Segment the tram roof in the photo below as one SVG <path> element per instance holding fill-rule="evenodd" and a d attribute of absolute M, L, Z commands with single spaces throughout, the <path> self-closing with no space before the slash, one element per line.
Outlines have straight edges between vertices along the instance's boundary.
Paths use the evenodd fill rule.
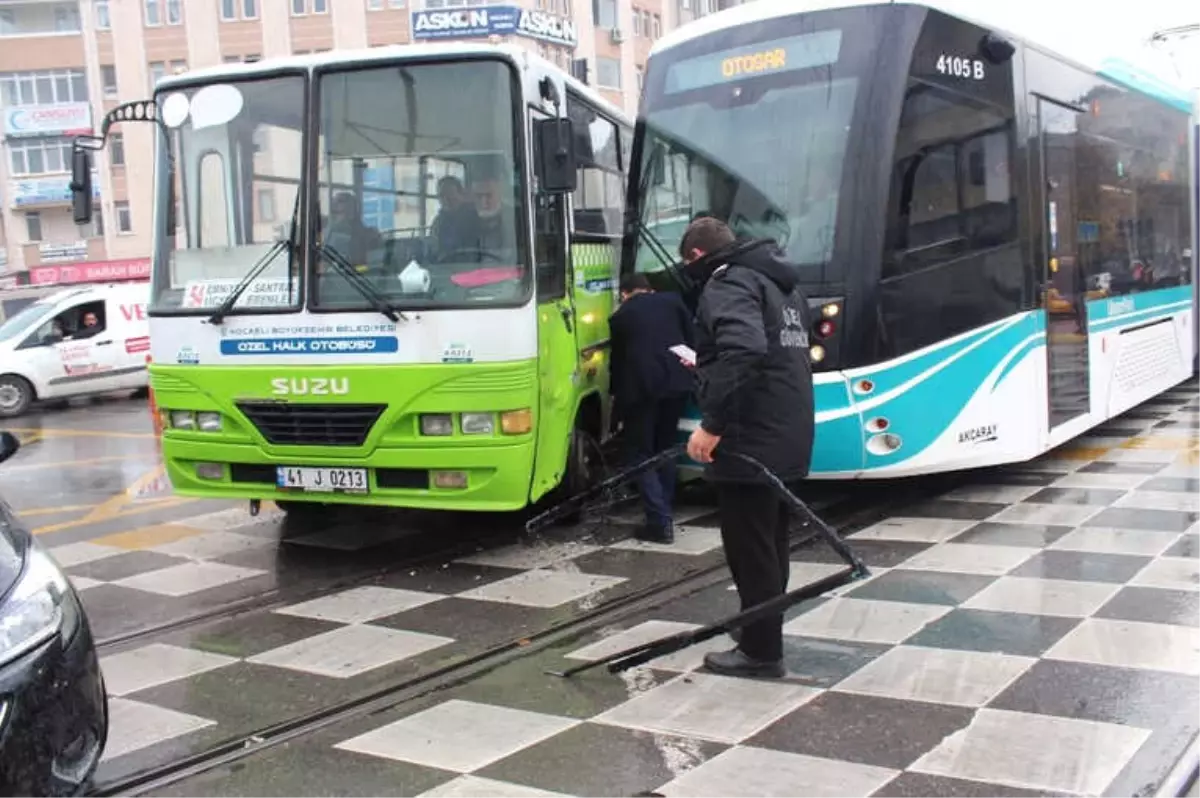
<path fill-rule="evenodd" d="M 755 0 L 704 17 L 679 27 L 656 42 L 651 51 L 654 56 L 684 43 L 726 28 L 810 12 L 844 8 L 896 5 L 911 5 L 940 11 L 1062 56 L 1098 74 L 1154 97 L 1185 112 L 1192 113 L 1194 99 L 1186 89 L 1176 84 L 1176 79 L 1164 70 L 1148 63 L 1146 58 L 1136 59 L 1136 53 L 1109 54 L 1097 49 L 1091 37 L 1081 33 L 1061 36 L 1053 46 L 1048 43 L 1045 28 L 1039 26 L 1035 15 L 1004 14 L 1002 3 L 972 3 L 968 13 L 961 13 L 962 0 L 926 0 L 922 2 L 888 2 L 866 3 L 849 0 Z"/>
<path fill-rule="evenodd" d="M 454 56 L 503 56 L 525 66 L 539 66 L 560 73 L 570 89 L 632 124 L 626 113 L 589 86 L 575 78 L 552 62 L 525 48 L 508 43 L 452 42 L 393 45 L 360 49 L 337 49 L 320 53 L 296 55 L 198 68 L 181 74 L 166 76 L 156 85 L 156 90 L 175 88 L 202 82 L 245 79 L 265 76 L 288 70 L 307 70 L 353 63 L 369 66 L 374 63 L 386 63 L 401 59 L 443 58 Z"/>

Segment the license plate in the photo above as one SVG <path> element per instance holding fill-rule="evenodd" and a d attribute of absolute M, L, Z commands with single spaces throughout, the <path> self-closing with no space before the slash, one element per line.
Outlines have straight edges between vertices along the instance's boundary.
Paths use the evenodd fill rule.
<path fill-rule="evenodd" d="M 312 492 L 339 492 L 368 493 L 368 469 L 358 468 L 290 467 L 277 467 L 277 486 L 282 489 L 288 489 Z"/>

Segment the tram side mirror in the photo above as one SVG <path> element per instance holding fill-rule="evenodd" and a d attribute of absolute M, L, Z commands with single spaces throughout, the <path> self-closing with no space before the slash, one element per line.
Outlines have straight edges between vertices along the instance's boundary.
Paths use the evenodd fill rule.
<path fill-rule="evenodd" d="M 72 196 L 72 206 L 74 222 L 78 225 L 83 225 L 91 222 L 92 214 L 92 168 L 91 153 L 87 150 L 76 147 L 72 152 L 72 175 L 70 187 Z"/>
<path fill-rule="evenodd" d="M 536 120 L 534 130 L 537 146 L 535 150 L 539 156 L 535 166 L 540 187 L 543 192 L 554 194 L 562 194 L 574 192 L 577 184 L 577 176 L 575 156 L 573 145 L 573 128 L 571 120 L 564 118 Z"/>
<path fill-rule="evenodd" d="M 7 431 L 2 431 L 0 434 L 0 462 L 8 461 L 20 448 L 20 442 L 13 434 Z"/>

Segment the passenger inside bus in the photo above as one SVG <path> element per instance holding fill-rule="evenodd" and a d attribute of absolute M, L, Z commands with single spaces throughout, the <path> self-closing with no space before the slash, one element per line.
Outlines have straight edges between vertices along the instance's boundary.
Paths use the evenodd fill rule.
<path fill-rule="evenodd" d="M 438 181 L 437 188 L 440 209 L 431 226 L 431 234 L 434 245 L 439 252 L 448 253 L 461 246 L 462 241 L 469 240 L 479 223 L 479 216 L 462 183 L 456 176 L 445 176 Z"/>
<path fill-rule="evenodd" d="M 369 252 L 382 246 L 381 236 L 378 231 L 364 224 L 355 196 L 350 192 L 340 192 L 335 194 L 331 203 L 330 217 L 324 236 L 326 243 L 345 257 L 354 265 L 359 265 L 367 262 Z"/>

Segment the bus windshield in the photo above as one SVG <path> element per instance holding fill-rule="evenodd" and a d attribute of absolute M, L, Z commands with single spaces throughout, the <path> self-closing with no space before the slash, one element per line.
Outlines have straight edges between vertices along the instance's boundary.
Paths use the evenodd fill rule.
<path fill-rule="evenodd" d="M 831 265 L 843 168 L 859 89 L 859 77 L 837 67 L 842 32 L 827 30 L 652 66 L 641 133 L 642 137 L 639 222 L 674 257 L 688 222 L 697 215 L 711 215 L 726 221 L 739 234 L 775 239 L 801 268 L 806 283 L 826 283 L 837 278 Z M 636 259 L 637 271 L 656 271 L 664 266 L 652 249 L 639 241 Z"/>
<path fill-rule="evenodd" d="M 156 194 L 158 247 L 153 276 L 152 306 L 160 310 L 200 310 L 218 308 L 244 276 L 258 264 L 266 263 L 251 286 L 239 296 L 235 308 L 281 308 L 300 306 L 300 260 L 295 249 L 276 244 L 294 237 L 291 221 L 296 211 L 303 161 L 303 130 L 306 78 L 298 75 L 228 82 L 165 91 L 158 96 L 160 127 L 157 146 Z"/>
<path fill-rule="evenodd" d="M 313 288 L 313 308 L 339 310 L 371 307 L 355 281 L 368 280 L 372 289 L 394 307 L 458 307 L 525 302 L 530 289 L 523 221 L 525 185 L 518 153 L 514 98 L 515 80 L 511 68 L 497 59 L 436 63 L 398 64 L 325 73 L 319 77 L 318 171 L 319 237 Z"/>

